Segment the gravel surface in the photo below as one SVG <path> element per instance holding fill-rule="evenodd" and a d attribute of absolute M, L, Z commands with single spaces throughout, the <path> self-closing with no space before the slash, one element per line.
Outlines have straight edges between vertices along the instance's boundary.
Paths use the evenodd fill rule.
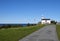
<path fill-rule="evenodd" d="M 37 31 L 36 31 L 33 33 L 27 36 L 20 40 L 18 41 L 59 41 L 57 35 L 56 30 L 56 26 L 54 25 L 50 25 L 46 26 L 42 28 Z"/>

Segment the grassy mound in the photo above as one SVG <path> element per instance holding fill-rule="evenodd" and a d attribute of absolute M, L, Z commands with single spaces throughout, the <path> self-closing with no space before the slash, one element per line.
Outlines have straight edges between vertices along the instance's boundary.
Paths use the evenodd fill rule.
<path fill-rule="evenodd" d="M 60 25 L 57 25 L 56 28 L 59 40 L 60 40 Z"/>
<path fill-rule="evenodd" d="M 30 26 L 26 27 L 14 28 L 4 29 L 0 29 L 0 41 L 17 41 L 28 35 L 37 30 L 43 27 L 43 25 L 38 25 L 34 26 Z"/>

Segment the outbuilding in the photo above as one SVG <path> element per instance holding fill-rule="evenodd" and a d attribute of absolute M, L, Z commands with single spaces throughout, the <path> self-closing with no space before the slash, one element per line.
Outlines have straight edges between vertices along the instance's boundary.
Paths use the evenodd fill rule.
<path fill-rule="evenodd" d="M 51 19 L 46 18 L 42 17 L 41 22 L 41 24 L 51 24 Z"/>

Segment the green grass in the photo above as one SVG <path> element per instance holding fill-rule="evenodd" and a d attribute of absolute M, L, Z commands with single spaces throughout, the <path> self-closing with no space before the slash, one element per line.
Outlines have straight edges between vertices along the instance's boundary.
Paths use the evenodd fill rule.
<path fill-rule="evenodd" d="M 16 28 L 18 29 L 14 28 L 4 29 L 0 29 L 0 41 L 17 41 L 28 35 L 37 30 L 41 28 L 42 28 L 43 25 L 39 25 L 35 26 L 24 27 Z"/>
<path fill-rule="evenodd" d="M 59 40 L 60 40 L 60 25 L 57 25 L 56 28 Z"/>

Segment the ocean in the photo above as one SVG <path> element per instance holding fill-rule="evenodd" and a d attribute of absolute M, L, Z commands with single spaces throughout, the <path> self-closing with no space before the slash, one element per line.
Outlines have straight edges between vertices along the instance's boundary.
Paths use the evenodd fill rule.
<path fill-rule="evenodd" d="M 27 26 L 27 24 L 0 24 L 0 27 L 6 25 L 17 26 Z M 31 24 L 30 23 L 30 25 L 31 25 Z"/>
<path fill-rule="evenodd" d="M 28 25 L 26 24 L 0 24 L 0 26 L 7 25 L 16 26 L 14 25 L 26 26 Z"/>

